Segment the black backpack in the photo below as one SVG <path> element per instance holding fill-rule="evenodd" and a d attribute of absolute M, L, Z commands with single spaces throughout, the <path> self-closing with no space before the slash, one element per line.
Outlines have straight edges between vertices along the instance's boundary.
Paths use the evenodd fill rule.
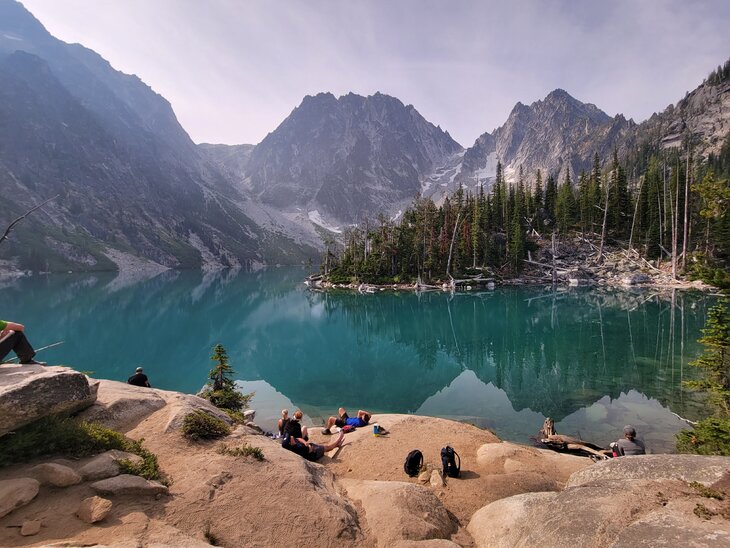
<path fill-rule="evenodd" d="M 414 449 L 408 453 L 404 463 L 404 470 L 408 476 L 412 477 L 417 476 L 420 472 L 423 462 L 423 456 L 420 450 Z"/>
<path fill-rule="evenodd" d="M 446 477 L 458 478 L 460 475 L 460 457 L 452 447 L 447 446 L 441 449 L 441 457 L 443 468 L 443 476 Z"/>

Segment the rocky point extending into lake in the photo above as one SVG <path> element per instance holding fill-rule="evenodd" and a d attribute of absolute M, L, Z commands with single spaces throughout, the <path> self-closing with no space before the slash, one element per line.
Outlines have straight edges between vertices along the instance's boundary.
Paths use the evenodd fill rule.
<path fill-rule="evenodd" d="M 53 544 L 134 546 L 145 545 L 208 546 L 213 541 L 225 546 L 303 546 L 406 546 L 621 545 L 629 541 L 639 545 L 716 546 L 730 542 L 729 502 L 707 496 L 730 488 L 730 458 L 680 455 L 651 455 L 594 462 L 588 459 L 500 441 L 494 434 L 467 424 L 415 415 L 375 415 L 373 420 L 388 429 L 388 436 L 375 436 L 369 427 L 347 434 L 346 443 L 316 463 L 307 462 L 251 426 L 236 426 L 228 437 L 214 442 L 190 442 L 179 433 L 183 417 L 194 409 L 231 421 L 204 399 L 175 392 L 134 387 L 119 382 L 89 379 L 84 394 L 64 390 L 58 378 L 88 378 L 64 367 L 41 369 L 6 364 L 0 367 L 0 405 L 6 430 L 14 431 L 28 421 L 59 410 L 88 406 L 76 416 L 103 423 L 136 440 L 144 438 L 144 447 L 155 454 L 164 478 L 163 484 L 123 472 L 140 457 L 113 450 L 76 460 L 54 455 L 0 468 L 0 546 L 37 546 Z M 452 445 L 461 456 L 461 477 L 444 479 L 440 473 L 440 447 Z M 427 469 L 418 477 L 410 478 L 403 471 L 404 456 L 415 447 L 423 452 Z M 222 453 L 221 446 L 261 448 L 264 460 Z M 309 428 L 315 442 L 328 443 L 317 427 Z M 4 449 L 13 432 L 0 437 L 0 449 Z M 83 404 L 65 402 L 69 397 Z"/>

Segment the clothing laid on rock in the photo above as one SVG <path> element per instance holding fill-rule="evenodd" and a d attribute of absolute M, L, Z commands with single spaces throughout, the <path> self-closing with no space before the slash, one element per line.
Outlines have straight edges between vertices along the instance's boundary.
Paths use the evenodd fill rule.
<path fill-rule="evenodd" d="M 624 438 L 619 439 L 617 443 L 619 455 L 624 456 L 642 455 L 646 454 L 644 442 L 638 439 L 631 440 Z"/>
<path fill-rule="evenodd" d="M 129 378 L 127 382 L 132 385 L 143 387 L 150 387 L 149 381 L 147 376 L 143 373 L 136 373 Z"/>
<path fill-rule="evenodd" d="M 36 363 L 33 359 L 36 353 L 26 337 L 23 331 L 15 331 L 0 338 L 0 362 L 13 350 L 18 357 L 21 364 Z M 4 330 L 8 325 L 8 321 L 0 320 L 0 331 Z"/>

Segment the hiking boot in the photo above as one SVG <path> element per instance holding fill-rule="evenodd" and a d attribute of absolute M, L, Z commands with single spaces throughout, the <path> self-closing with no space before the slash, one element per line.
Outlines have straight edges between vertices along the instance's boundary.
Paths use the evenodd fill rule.
<path fill-rule="evenodd" d="M 330 435 L 332 434 L 330 430 L 328 429 L 323 429 L 321 433 L 324 435 Z"/>
<path fill-rule="evenodd" d="M 46 366 L 48 362 L 42 362 L 32 359 L 27 361 L 21 362 L 20 361 L 21 365 L 35 365 Z"/>

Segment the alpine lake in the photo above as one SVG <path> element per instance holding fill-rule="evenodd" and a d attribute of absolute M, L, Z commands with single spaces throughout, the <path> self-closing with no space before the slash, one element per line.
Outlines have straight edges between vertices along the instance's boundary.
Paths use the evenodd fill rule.
<path fill-rule="evenodd" d="M 633 424 L 651 453 L 674 452 L 674 433 L 689 426 L 680 417 L 701 418 L 704 406 L 698 396 L 682 388 L 682 381 L 697 377 L 697 371 L 687 364 L 703 352 L 697 340 L 715 298 L 703 292 L 648 289 L 625 290 L 530 287 L 499 287 L 494 291 L 434 292 L 423 293 L 384 291 L 368 294 L 346 291 L 314 292 L 302 282 L 311 270 L 289 267 L 247 272 L 169 271 L 148 279 L 112 273 L 43 275 L 18 279 L 0 286 L 0 318 L 25 323 L 30 340 L 38 348 L 61 340 L 65 343 L 40 352 L 38 359 L 75 368 L 97 378 L 125 381 L 141 365 L 156 388 L 196 393 L 207 381 L 213 344 L 224 344 L 241 391 L 255 393 L 252 403 L 259 426 L 272 431 L 282 408 L 303 410 L 306 424 L 320 425 L 341 406 L 381 413 L 410 413 L 455 419 L 493 430 L 500 438 L 529 444 L 548 416 L 555 420 L 557 433 L 577 436 L 603 446 L 620 437 L 624 424 Z"/>

